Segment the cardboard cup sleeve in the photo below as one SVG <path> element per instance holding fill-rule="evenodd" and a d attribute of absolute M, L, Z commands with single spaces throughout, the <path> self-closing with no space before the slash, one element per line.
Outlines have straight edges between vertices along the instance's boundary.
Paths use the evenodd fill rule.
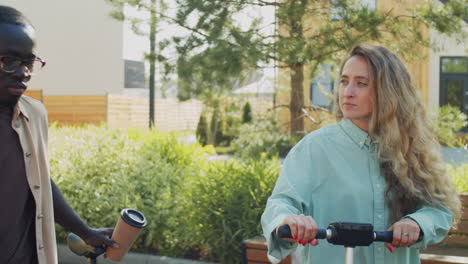
<path fill-rule="evenodd" d="M 114 248 L 108 247 L 106 253 L 106 257 L 114 261 L 118 261 L 122 260 L 129 250 L 139 235 L 143 228 L 147 225 L 147 221 L 143 214 L 138 211 L 133 209 L 128 208 L 122 210 L 120 216 L 118 220 L 111 238 L 119 244 L 119 248 Z"/>

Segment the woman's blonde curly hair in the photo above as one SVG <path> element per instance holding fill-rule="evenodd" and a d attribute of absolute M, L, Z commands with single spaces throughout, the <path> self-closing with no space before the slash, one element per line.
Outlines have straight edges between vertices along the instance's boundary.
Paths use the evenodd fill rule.
<path fill-rule="evenodd" d="M 410 74 L 401 59 L 387 49 L 381 46 L 366 44 L 360 44 L 353 48 L 341 66 L 340 75 L 347 60 L 354 56 L 361 56 L 367 60 L 369 64 L 371 80 L 374 84 L 375 92 L 374 109 L 369 122 L 369 134 L 377 143 L 377 154 L 387 182 L 386 199 L 391 209 L 393 221 L 397 221 L 402 217 L 425 205 L 446 207 L 453 213 L 453 227 L 459 221 L 461 213 L 461 204 L 452 181 L 446 170 L 446 165 L 441 156 L 440 146 L 431 129 L 432 125 L 413 85 Z M 343 119 L 343 114 L 340 109 L 338 93 L 335 91 L 335 114 L 338 119 Z"/>

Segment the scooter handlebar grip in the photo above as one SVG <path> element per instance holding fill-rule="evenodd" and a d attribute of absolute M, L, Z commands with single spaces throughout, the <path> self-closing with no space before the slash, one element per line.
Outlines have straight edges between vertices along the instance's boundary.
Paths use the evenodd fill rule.
<path fill-rule="evenodd" d="M 393 240 L 393 231 L 380 231 L 382 232 L 375 231 L 375 237 L 374 241 L 386 242 L 391 243 Z"/>
<path fill-rule="evenodd" d="M 287 225 L 283 225 L 278 228 L 278 234 L 279 238 L 293 238 L 292 236 L 290 227 Z M 316 239 L 324 239 L 327 237 L 327 233 L 326 229 L 318 229 L 318 231 L 316 235 Z"/>
<path fill-rule="evenodd" d="M 278 234 L 279 238 L 292 238 L 290 239 L 294 238 L 292 236 L 290 227 L 287 225 L 283 225 L 278 228 Z"/>
<path fill-rule="evenodd" d="M 316 235 L 316 239 L 326 239 L 327 237 L 327 230 L 325 229 L 318 229 L 318 231 Z"/>

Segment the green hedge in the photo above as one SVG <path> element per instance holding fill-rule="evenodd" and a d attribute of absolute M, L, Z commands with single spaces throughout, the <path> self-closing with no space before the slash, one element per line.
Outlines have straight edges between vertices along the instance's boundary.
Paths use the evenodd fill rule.
<path fill-rule="evenodd" d="M 122 208 L 130 207 L 140 209 L 149 219 L 149 224 L 136 246 L 140 249 L 148 248 L 156 250 L 167 245 L 162 231 L 167 229 L 169 225 L 167 219 L 171 218 L 174 210 L 181 198 L 178 191 L 185 178 L 197 176 L 200 167 L 207 163 L 202 155 L 206 150 L 196 145 L 186 146 L 178 143 L 176 137 L 153 133 L 146 133 L 135 131 L 122 131 L 95 127 L 81 128 L 64 128 L 51 128 L 50 138 L 51 158 L 51 171 L 52 177 L 76 211 L 81 216 L 92 226 L 113 226 Z"/>
<path fill-rule="evenodd" d="M 289 133 L 283 132 L 274 115 L 270 115 L 263 118 L 253 120 L 252 122 L 243 124 L 240 128 L 240 133 L 238 137 L 233 140 L 231 145 L 237 157 L 241 158 L 258 157 L 262 155 L 266 155 L 270 157 L 274 157 L 289 151 L 290 148 L 296 143 L 295 139 L 290 137 Z"/>
<path fill-rule="evenodd" d="M 135 244 L 134 250 L 173 256 L 201 255 L 206 259 L 228 263 L 241 263 L 241 241 L 260 233 L 259 219 L 278 174 L 280 165 L 276 160 L 259 159 L 242 162 L 233 160 L 228 162 L 208 162 L 206 156 L 215 152 L 212 148 L 196 145 L 185 145 L 177 141 L 177 137 L 152 131 L 121 130 L 90 126 L 85 128 L 51 127 L 50 132 L 51 171 L 52 177 L 76 212 L 92 227 L 114 226 L 121 209 L 128 207 L 135 208 L 143 212 L 150 222 Z M 63 242 L 67 233 L 58 227 L 58 239 Z"/>
<path fill-rule="evenodd" d="M 240 263 L 242 253 L 240 247 L 242 240 L 261 234 L 260 218 L 268 197 L 271 193 L 279 171 L 279 164 L 277 160 L 259 159 L 261 160 L 250 160 L 244 163 L 234 160 L 226 162 L 212 162 L 205 174 L 193 179 L 186 187 L 185 197 L 187 202 L 193 209 L 188 213 L 183 215 L 187 224 L 187 230 L 177 229 L 176 236 L 188 238 L 182 244 L 187 243 L 186 248 L 200 247 L 206 254 L 210 255 L 210 259 L 220 260 L 224 263 Z M 202 243 L 197 245 L 191 244 L 194 240 Z M 191 236 L 184 236 L 183 232 L 189 232 Z"/>
<path fill-rule="evenodd" d="M 243 161 L 233 159 L 227 162 L 208 162 L 207 156 L 214 153 L 213 147 L 202 147 L 198 144 L 188 145 L 178 142 L 176 135 L 161 134 L 154 131 L 121 130 L 90 126 L 85 128 L 51 127 L 50 134 L 51 173 L 52 177 L 76 212 L 92 227 L 114 226 L 121 209 L 128 207 L 135 208 L 143 212 L 150 222 L 135 244 L 133 250 L 177 257 L 193 256 L 224 263 L 241 263 L 241 241 L 261 233 L 260 218 L 280 170 L 280 165 L 277 159 L 256 153 L 257 158 L 248 158 Z M 459 192 L 468 192 L 468 164 L 458 167 L 449 166 L 449 172 L 457 187 Z M 63 242 L 68 234 L 58 227 L 58 239 Z"/>

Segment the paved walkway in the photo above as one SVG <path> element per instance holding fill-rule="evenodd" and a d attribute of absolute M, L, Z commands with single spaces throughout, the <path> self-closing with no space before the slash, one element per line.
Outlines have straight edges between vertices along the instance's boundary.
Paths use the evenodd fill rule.
<path fill-rule="evenodd" d="M 206 262 L 198 261 L 183 259 L 173 258 L 162 256 L 144 254 L 134 253 L 128 253 L 122 261 L 118 262 L 115 262 L 108 259 L 104 259 L 101 255 L 97 260 L 98 264 L 114 264 L 118 263 L 125 264 L 216 264 L 212 262 Z M 78 256 L 71 252 L 66 245 L 60 244 L 58 246 L 58 254 L 59 264 L 83 264 L 88 263 L 84 257 Z"/>
<path fill-rule="evenodd" d="M 442 149 L 442 153 L 445 160 L 448 163 L 459 166 L 463 164 L 468 164 L 468 148 L 455 148 L 443 147 Z"/>

